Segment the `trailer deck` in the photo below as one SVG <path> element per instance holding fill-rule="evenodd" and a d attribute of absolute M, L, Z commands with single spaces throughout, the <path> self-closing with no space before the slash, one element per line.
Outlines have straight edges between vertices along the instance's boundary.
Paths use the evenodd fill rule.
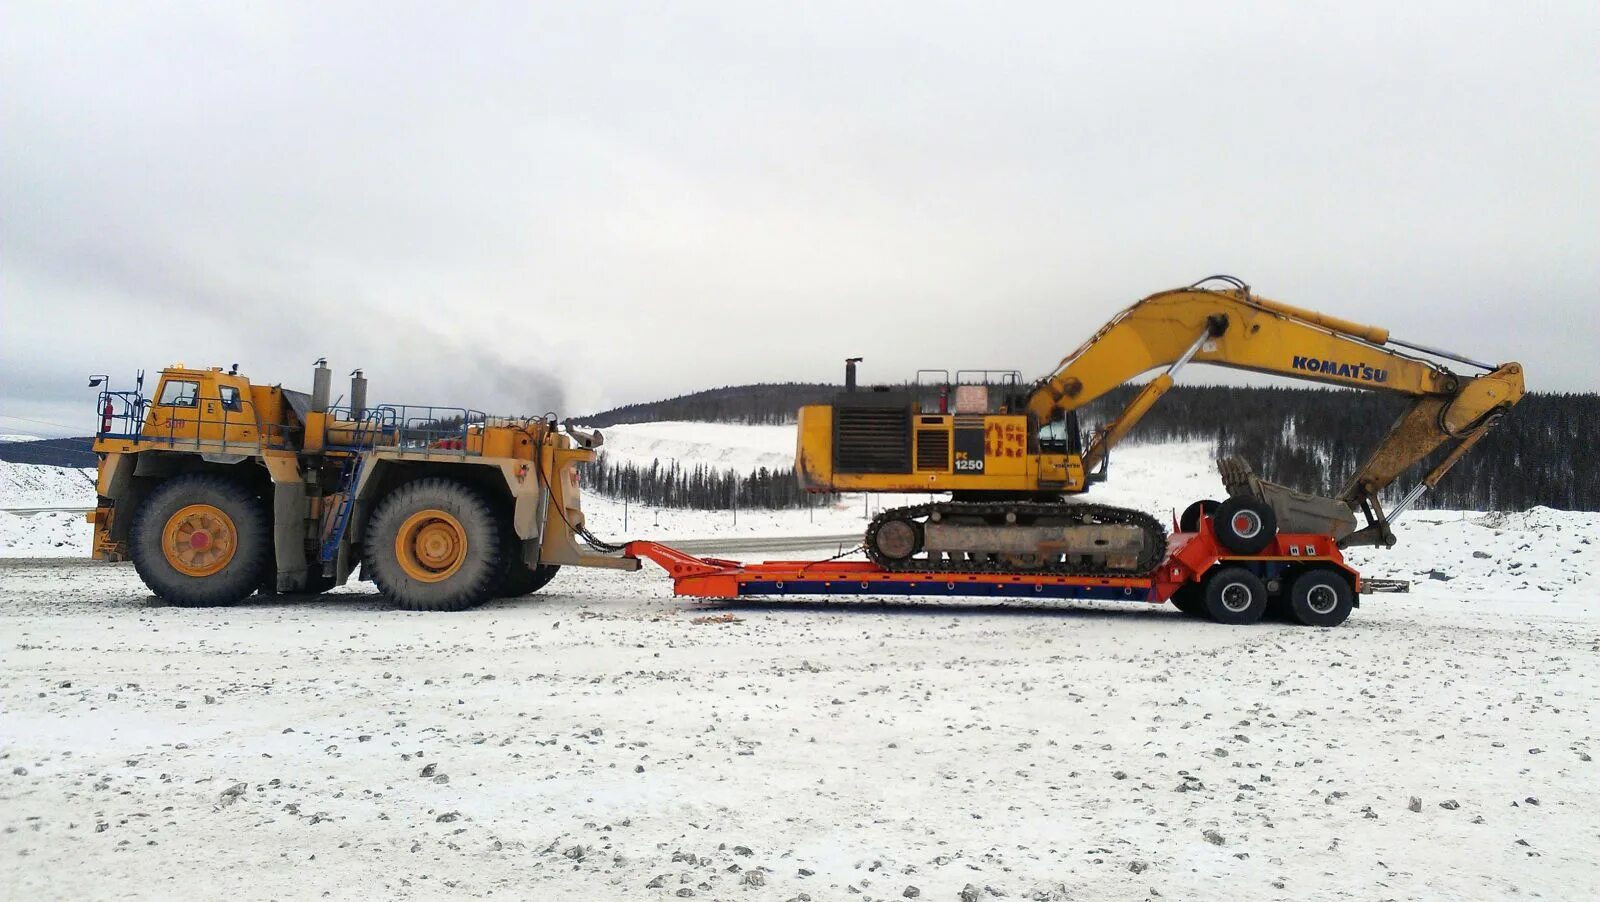
<path fill-rule="evenodd" d="M 1221 548 L 1205 519 L 1197 532 L 1171 534 L 1165 560 L 1146 575 L 1132 576 L 1057 575 L 1053 574 L 893 572 L 866 561 L 774 561 L 755 563 L 696 556 L 657 542 L 637 541 L 626 545 L 625 555 L 653 560 L 673 578 L 675 595 L 705 598 L 731 598 L 800 595 L 875 595 L 1034 598 L 1134 601 L 1161 605 L 1186 585 L 1200 586 L 1207 575 L 1223 565 L 1242 566 L 1256 575 L 1273 591 L 1298 572 L 1314 567 L 1333 568 L 1346 574 L 1355 593 L 1363 591 L 1360 575 L 1346 564 L 1331 536 L 1306 534 L 1280 534 L 1261 555 L 1235 556 Z"/>

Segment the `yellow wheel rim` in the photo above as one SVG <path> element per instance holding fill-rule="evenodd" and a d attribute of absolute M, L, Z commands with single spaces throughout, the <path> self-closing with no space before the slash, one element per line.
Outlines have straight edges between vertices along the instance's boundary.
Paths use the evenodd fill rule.
<path fill-rule="evenodd" d="M 458 520 L 447 512 L 436 509 L 426 509 L 414 513 L 403 522 L 395 538 L 395 554 L 402 568 L 409 577 L 424 582 L 437 582 L 447 579 L 459 570 L 466 557 L 467 545 L 466 532 Z"/>
<path fill-rule="evenodd" d="M 175 512 L 168 520 L 163 531 L 163 553 L 168 563 L 179 572 L 189 577 L 205 577 L 216 574 L 227 566 L 237 550 L 237 531 L 231 518 L 221 509 L 209 504 L 191 504 Z"/>

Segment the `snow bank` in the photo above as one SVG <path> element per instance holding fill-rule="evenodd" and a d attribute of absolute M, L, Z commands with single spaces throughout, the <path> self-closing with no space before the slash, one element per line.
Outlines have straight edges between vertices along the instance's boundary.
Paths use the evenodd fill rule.
<path fill-rule="evenodd" d="M 77 507 L 93 507 L 97 499 L 94 485 L 95 473 L 94 468 L 82 469 L 0 461 L 0 508 Z"/>
<path fill-rule="evenodd" d="M 1412 579 L 1414 594 L 1453 596 L 1467 602 L 1492 594 L 1537 592 L 1542 596 L 1600 598 L 1600 514 L 1538 507 L 1522 513 L 1492 513 L 1433 511 L 1410 511 L 1396 528 L 1398 543 L 1394 549 L 1364 548 L 1347 550 L 1346 556 L 1358 569 L 1376 576 Z"/>

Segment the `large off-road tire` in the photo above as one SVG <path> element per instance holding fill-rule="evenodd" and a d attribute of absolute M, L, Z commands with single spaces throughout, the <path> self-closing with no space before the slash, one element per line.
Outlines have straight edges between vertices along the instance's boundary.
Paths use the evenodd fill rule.
<path fill-rule="evenodd" d="M 268 515 L 262 502 L 242 483 L 216 473 L 187 473 L 170 478 L 150 493 L 136 512 L 131 528 L 130 555 L 141 579 L 157 595 L 171 604 L 190 607 L 231 605 L 246 598 L 262 584 L 273 563 L 272 536 Z"/>
<path fill-rule="evenodd" d="M 1234 496 L 1224 501 L 1217 507 L 1213 516 L 1213 530 L 1220 544 L 1226 549 L 1237 554 L 1252 555 L 1260 553 L 1273 542 L 1277 529 L 1275 512 L 1267 503 L 1256 499 Z"/>
<path fill-rule="evenodd" d="M 366 570 L 381 592 L 403 609 L 423 611 L 460 611 L 490 599 L 504 578 L 508 559 L 502 542 L 503 528 L 496 508 L 478 491 L 454 480 L 432 477 L 402 484 L 381 501 L 368 520 L 363 538 Z"/>
<path fill-rule="evenodd" d="M 1301 574 L 1291 585 L 1287 599 L 1289 613 L 1297 622 L 1308 626 L 1331 627 L 1340 625 L 1347 619 L 1354 605 L 1354 592 L 1349 581 L 1340 573 L 1326 569 L 1314 569 Z"/>
<path fill-rule="evenodd" d="M 560 569 L 559 565 L 540 565 L 532 568 L 519 559 L 511 561 L 504 578 L 494 593 L 494 597 L 504 598 L 524 596 L 538 591 L 551 581 Z"/>
<path fill-rule="evenodd" d="M 1204 499 L 1192 503 L 1183 511 L 1179 518 L 1179 531 L 1187 533 L 1197 532 L 1202 515 L 1213 515 L 1219 506 L 1219 502 L 1211 499 Z"/>
<path fill-rule="evenodd" d="M 1268 594 L 1264 583 L 1250 571 L 1240 567 L 1223 567 L 1208 576 L 1205 583 L 1204 596 L 1205 612 L 1214 622 L 1230 625 L 1244 625 L 1258 622 L 1267 609 Z"/>

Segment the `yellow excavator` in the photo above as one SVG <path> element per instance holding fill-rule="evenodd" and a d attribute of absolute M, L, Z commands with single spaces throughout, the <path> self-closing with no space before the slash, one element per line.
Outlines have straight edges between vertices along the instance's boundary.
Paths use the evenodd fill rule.
<path fill-rule="evenodd" d="M 1219 542 L 1241 554 L 1254 554 L 1269 543 L 1276 531 L 1331 534 L 1341 545 L 1394 545 L 1392 525 L 1510 410 L 1525 393 L 1522 367 L 1518 363 L 1492 364 L 1395 338 L 1386 331 L 1254 295 L 1247 284 L 1229 275 L 1154 294 L 1121 311 L 1047 376 L 1028 386 L 1014 373 L 924 371 L 920 373 L 917 388 L 857 390 L 855 357 L 847 361 L 845 390 L 830 405 L 808 405 L 799 411 L 796 475 L 808 492 L 949 493 L 951 499 L 884 511 L 867 528 L 863 547 L 874 562 L 891 571 L 1047 572 L 1091 575 L 1146 573 L 1166 551 L 1165 528 L 1144 511 L 1068 501 L 1105 477 L 1109 452 L 1174 384 L 1174 377 L 1191 361 L 1357 389 L 1396 393 L 1413 399 L 1336 499 L 1302 493 L 1259 479 L 1241 459 L 1230 458 L 1219 463 L 1229 498 L 1221 503 L 1195 502 L 1180 519 L 1180 530 L 1192 531 L 1202 515 L 1211 515 Z M 1077 410 L 1146 372 L 1164 367 L 1115 418 L 1092 434 L 1085 448 L 1077 422 Z M 1379 495 L 1411 467 L 1439 452 L 1423 478 L 1386 512 Z M 939 393 L 932 404 L 920 378 L 927 372 L 945 373 L 931 388 Z M 1472 374 L 1454 372 L 1440 360 L 1466 366 Z"/>

